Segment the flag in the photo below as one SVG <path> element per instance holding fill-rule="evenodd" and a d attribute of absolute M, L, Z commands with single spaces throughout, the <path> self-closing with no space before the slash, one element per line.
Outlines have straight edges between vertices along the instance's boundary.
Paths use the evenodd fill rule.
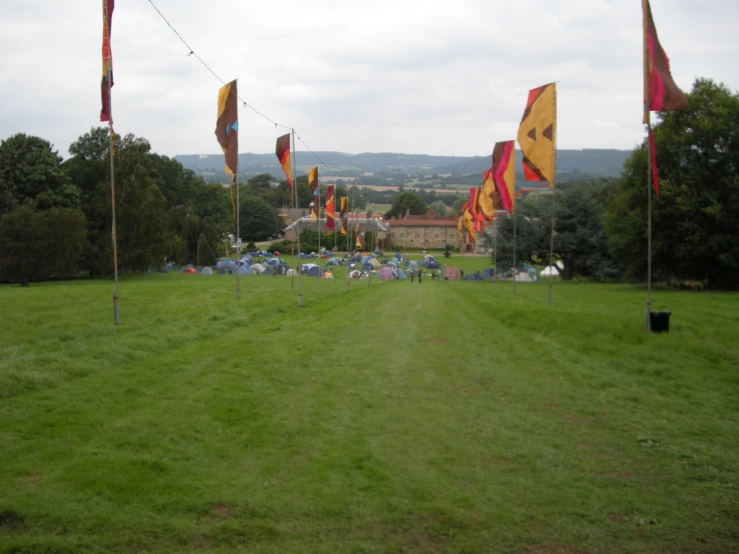
<path fill-rule="evenodd" d="M 460 242 L 464 242 L 463 223 L 463 219 L 462 215 L 460 215 L 457 220 L 457 226 L 458 234 Z"/>
<path fill-rule="evenodd" d="M 678 88 L 673 79 L 670 70 L 670 62 L 658 39 L 656 28 L 652 17 L 651 8 L 648 0 L 642 0 L 644 36 L 644 123 L 648 123 L 649 117 L 648 111 L 670 111 L 689 107 L 688 101 L 682 91 Z"/>
<path fill-rule="evenodd" d="M 236 176 L 238 171 L 238 115 L 237 92 L 237 84 L 235 80 L 220 88 L 218 98 L 218 113 L 215 134 L 225 156 L 225 173 Z"/>
<path fill-rule="evenodd" d="M 365 233 L 363 230 L 361 233 L 357 234 L 356 245 L 359 249 L 360 248 L 363 252 L 365 248 Z"/>
<path fill-rule="evenodd" d="M 650 125 L 648 128 L 649 136 L 649 155 L 651 156 L 652 168 L 652 183 L 655 194 L 659 200 L 659 181 L 657 165 L 656 158 L 656 151 L 655 147 L 653 131 Z"/>
<path fill-rule="evenodd" d="M 472 216 L 469 210 L 469 205 L 464 205 L 462 214 L 463 224 L 466 229 L 468 233 L 468 240 L 476 238 L 476 231 L 474 227 L 474 221 Z"/>
<path fill-rule="evenodd" d="M 348 224 L 347 201 L 347 197 L 342 197 L 340 200 L 340 207 L 341 229 L 341 234 L 347 234 L 348 228 Z"/>
<path fill-rule="evenodd" d="M 556 110 L 556 85 L 552 83 L 529 91 L 527 103 L 518 132 L 518 141 L 523 154 L 523 168 L 526 181 L 536 181 L 547 182 L 553 188 L 555 168 Z"/>
<path fill-rule="evenodd" d="M 113 85 L 112 53 L 110 40 L 112 24 L 112 18 L 115 0 L 102 0 L 103 18 L 102 62 L 102 70 L 101 93 L 102 107 L 99 121 L 112 123 L 110 109 L 110 90 Z"/>
<path fill-rule="evenodd" d="M 328 187 L 326 199 L 326 204 L 325 206 L 327 219 L 326 224 L 326 230 L 335 230 L 335 188 L 334 184 Z"/>
<path fill-rule="evenodd" d="M 292 188 L 293 182 L 291 169 L 290 146 L 290 134 L 285 134 L 277 139 L 276 146 L 276 155 L 287 178 L 288 184 L 292 200 Z"/>
<path fill-rule="evenodd" d="M 483 174 L 481 190 L 478 201 L 480 213 L 487 219 L 492 219 L 495 214 L 495 208 L 493 202 L 493 194 L 495 191 L 495 187 L 492 169 L 488 169 Z"/>
<path fill-rule="evenodd" d="M 317 166 L 310 169 L 309 174 L 308 184 L 313 196 L 312 203 L 313 201 L 313 208 L 311 212 L 311 217 L 315 218 L 319 218 L 320 211 L 319 192 L 319 181 L 318 177 L 319 171 Z"/>
<path fill-rule="evenodd" d="M 512 213 L 515 211 L 515 154 L 514 141 L 499 142 L 495 144 L 493 152 L 493 177 L 498 195 L 504 209 Z"/>

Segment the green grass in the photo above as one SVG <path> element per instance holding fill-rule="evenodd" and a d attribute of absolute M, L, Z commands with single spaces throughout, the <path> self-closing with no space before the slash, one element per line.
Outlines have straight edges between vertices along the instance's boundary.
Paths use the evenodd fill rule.
<path fill-rule="evenodd" d="M 648 336 L 641 331 L 645 291 L 627 286 L 556 284 L 553 307 L 547 307 L 545 285 L 520 285 L 514 297 L 509 284 L 468 282 L 351 281 L 303 279 L 305 306 L 300 310 L 288 277 L 242 277 L 242 300 L 235 300 L 233 276 L 167 275 L 121 282 L 121 327 L 112 326 L 112 283 L 98 281 L 0 287 L 0 469 L 0 552 L 404 552 L 719 553 L 739 551 L 739 332 L 738 294 L 655 292 L 654 308 L 673 310 L 670 334 Z"/>

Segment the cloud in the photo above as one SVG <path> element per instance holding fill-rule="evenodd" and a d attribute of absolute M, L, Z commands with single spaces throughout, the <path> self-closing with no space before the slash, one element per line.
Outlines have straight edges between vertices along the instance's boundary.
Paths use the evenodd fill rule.
<path fill-rule="evenodd" d="M 314 150 L 371 151 L 466 155 L 488 154 L 496 141 L 514 138 L 529 88 L 558 81 L 559 115 L 558 143 L 561 148 L 630 148 L 641 140 L 641 12 L 639 3 L 628 0 L 522 0 L 505 4 L 483 0 L 375 0 L 371 2 L 270 0 L 203 2 L 196 0 L 153 0 L 188 43 L 224 80 L 239 78 L 239 94 L 267 117 L 290 127 Z M 99 122 L 101 13 L 98 3 L 81 0 L 53 3 L 42 0 L 4 0 L 0 31 L 0 138 L 21 131 L 48 138 L 64 155 L 70 142 Z M 114 86 L 113 109 L 117 131 L 147 137 L 156 151 L 168 155 L 219 152 L 213 131 L 219 82 L 194 57 L 147 2 L 118 2 L 113 23 Z M 693 0 L 651 0 L 662 43 L 670 55 L 675 79 L 687 91 L 696 77 L 706 76 L 739 89 L 739 73 L 734 59 L 739 43 L 734 27 L 739 17 L 739 4 L 732 0 L 698 4 Z M 275 137 L 285 132 L 242 105 L 240 116 L 240 151 L 272 152 Z"/>

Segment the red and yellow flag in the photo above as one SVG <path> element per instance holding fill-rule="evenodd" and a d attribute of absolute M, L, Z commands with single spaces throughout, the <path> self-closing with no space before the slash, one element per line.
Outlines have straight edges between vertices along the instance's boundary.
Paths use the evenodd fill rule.
<path fill-rule="evenodd" d="M 110 107 L 110 99 L 111 89 L 114 83 L 113 78 L 112 53 L 110 39 L 111 35 L 112 19 L 114 8 L 115 0 L 102 0 L 103 18 L 102 62 L 102 72 L 101 93 L 102 107 L 100 117 L 100 121 L 112 123 Z"/>
<path fill-rule="evenodd" d="M 535 181 L 548 182 L 551 189 L 554 182 L 556 147 L 556 85 L 552 83 L 530 91 L 518 134 L 518 142 L 522 150 L 524 175 L 527 181 Z"/>
<path fill-rule="evenodd" d="M 468 242 L 472 239 L 476 239 L 476 230 L 474 225 L 474 221 L 469 209 L 469 204 L 465 203 L 463 206 L 462 217 L 463 225 L 468 233 Z"/>
<path fill-rule="evenodd" d="M 655 25 L 652 16 L 649 0 L 642 0 L 644 36 L 644 123 L 648 122 L 648 111 L 670 111 L 690 107 L 685 96 L 675 83 L 670 72 L 670 62 L 659 41 Z"/>
<path fill-rule="evenodd" d="M 326 230 L 335 230 L 335 186 L 331 184 L 328 188 L 326 199 L 326 206 L 325 204 L 327 222 L 326 220 Z"/>
<path fill-rule="evenodd" d="M 236 176 L 238 171 L 238 114 L 237 91 L 237 83 L 235 80 L 219 89 L 217 120 L 215 134 L 225 156 L 225 173 Z"/>
<path fill-rule="evenodd" d="M 514 140 L 499 142 L 495 144 L 493 152 L 493 166 L 492 171 L 496 189 L 503 209 L 508 211 L 514 214 L 515 208 L 515 155 Z"/>
<path fill-rule="evenodd" d="M 313 207 L 311 213 L 311 217 L 315 218 L 319 218 L 320 209 L 319 196 L 319 170 L 317 166 L 310 169 L 309 173 L 308 184 L 310 189 L 312 193 L 312 197 Z"/>
<path fill-rule="evenodd" d="M 355 245 L 363 251 L 365 250 L 365 233 L 363 230 L 362 232 L 357 234 L 356 244 Z"/>
<path fill-rule="evenodd" d="M 277 139 L 276 146 L 276 155 L 287 178 L 290 193 L 292 193 L 293 180 L 291 167 L 290 140 L 290 134 L 285 134 Z"/>
<path fill-rule="evenodd" d="M 458 234 L 460 242 L 464 242 L 463 223 L 463 218 L 461 214 L 457 219 L 457 226 Z"/>
<path fill-rule="evenodd" d="M 340 200 L 340 207 L 341 229 L 341 233 L 345 235 L 348 230 L 348 222 L 347 201 L 347 197 L 342 197 Z"/>

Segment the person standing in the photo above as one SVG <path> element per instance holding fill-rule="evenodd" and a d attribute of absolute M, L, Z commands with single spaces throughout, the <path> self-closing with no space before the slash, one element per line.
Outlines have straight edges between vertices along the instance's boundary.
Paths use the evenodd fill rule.
<path fill-rule="evenodd" d="M 415 274 L 414 271 L 411 270 L 410 273 L 410 277 L 411 283 L 413 283 Z"/>
<path fill-rule="evenodd" d="M 418 279 L 419 285 L 422 281 L 422 270 L 419 270 L 418 277 Z"/>

